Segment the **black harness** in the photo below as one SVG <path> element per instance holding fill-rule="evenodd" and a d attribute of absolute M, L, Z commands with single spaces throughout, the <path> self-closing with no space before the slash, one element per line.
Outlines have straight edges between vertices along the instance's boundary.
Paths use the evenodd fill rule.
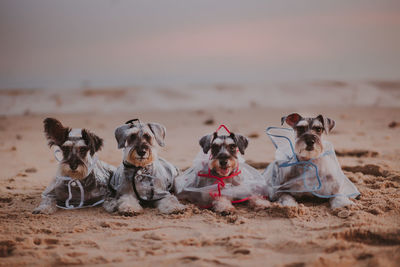
<path fill-rule="evenodd" d="M 150 197 L 149 199 L 143 199 L 140 195 L 137 190 L 136 183 L 136 179 L 134 178 L 138 175 L 141 175 L 143 174 L 139 172 L 141 172 L 146 169 L 142 167 L 138 167 L 131 164 L 127 162 L 123 161 L 124 168 L 131 169 L 133 170 L 132 181 L 132 186 L 135 193 L 137 197 L 141 202 L 148 203 L 153 203 L 160 200 L 164 198 L 164 197 L 159 198 L 157 199 L 153 199 L 154 195 L 154 185 L 153 181 L 151 181 L 150 186 L 151 186 Z M 151 175 L 146 175 L 145 173 L 145 176 L 153 178 Z"/>

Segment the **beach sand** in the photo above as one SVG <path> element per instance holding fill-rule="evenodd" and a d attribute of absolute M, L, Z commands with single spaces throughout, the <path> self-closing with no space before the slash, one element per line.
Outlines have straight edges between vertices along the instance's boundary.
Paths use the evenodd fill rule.
<path fill-rule="evenodd" d="M 378 107 L 380 106 L 290 108 L 266 107 L 255 104 L 247 107 L 201 107 L 191 110 L 177 108 L 168 110 L 126 111 L 110 112 L 102 114 L 90 111 L 70 113 L 50 112 L 1 115 L 0 120 L 0 159 L 1 163 L 0 192 L 0 266 L 37 265 L 44 266 L 78 264 L 92 265 L 151 266 L 318 266 L 400 266 L 400 107 Z M 159 122 L 167 126 L 166 147 L 159 150 L 159 154 L 182 169 L 188 168 L 200 148 L 198 142 L 200 137 L 215 130 L 219 124 L 225 124 L 233 131 L 252 137 L 244 158 L 256 167 L 263 168 L 274 159 L 274 148 L 265 133 L 266 126 L 280 126 L 280 117 L 294 111 L 312 115 L 323 114 L 335 120 L 336 126 L 332 134 L 326 137 L 334 144 L 344 172 L 360 191 L 361 196 L 353 206 L 332 211 L 326 201 L 319 199 L 302 199 L 298 208 L 281 207 L 275 204 L 266 210 L 253 211 L 244 204 L 238 205 L 236 214 L 224 217 L 207 210 L 201 210 L 191 204 L 183 215 L 161 215 L 154 209 L 146 208 L 143 214 L 133 217 L 106 214 L 102 207 L 70 211 L 60 210 L 52 215 L 33 215 L 32 210 L 39 204 L 42 192 L 52 179 L 57 166 L 51 149 L 47 148 L 42 122 L 45 117 L 55 117 L 71 128 L 86 127 L 105 139 L 105 146 L 98 154 L 100 159 L 119 166 L 122 156 L 114 138 L 114 129 L 126 120 L 139 117 L 143 121 Z"/>

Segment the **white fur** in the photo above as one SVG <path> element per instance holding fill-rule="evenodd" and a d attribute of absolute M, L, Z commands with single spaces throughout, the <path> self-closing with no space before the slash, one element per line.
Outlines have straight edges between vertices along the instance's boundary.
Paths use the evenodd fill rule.
<path fill-rule="evenodd" d="M 312 158 L 316 158 L 321 154 L 323 149 L 322 144 L 321 147 L 316 144 L 315 146 L 314 144 L 314 149 L 311 151 L 306 150 L 307 145 L 306 144 L 304 141 L 300 140 L 296 140 L 295 146 L 296 154 L 303 160 L 308 160 Z"/>
<path fill-rule="evenodd" d="M 213 144 L 220 145 L 224 144 L 223 143 L 223 140 L 219 138 L 216 138 L 213 142 Z"/>
<path fill-rule="evenodd" d="M 177 213 L 184 211 L 186 207 L 184 205 L 180 204 L 178 200 L 175 196 L 171 195 L 168 196 L 156 202 L 156 206 L 160 212 L 160 213 L 164 214 L 168 214 Z"/>
<path fill-rule="evenodd" d="M 298 206 L 298 204 L 294 197 L 292 195 L 288 194 L 283 194 L 279 197 L 278 201 L 281 205 L 290 207 L 294 207 Z"/>
<path fill-rule="evenodd" d="M 118 207 L 118 200 L 115 198 L 107 197 L 103 203 L 103 207 L 107 212 L 111 213 L 117 211 Z"/>
<path fill-rule="evenodd" d="M 315 127 L 323 127 L 322 123 L 318 120 L 314 120 L 312 126 Z"/>
<path fill-rule="evenodd" d="M 296 126 L 308 126 L 308 121 L 304 120 L 302 120 L 298 122 Z"/>
<path fill-rule="evenodd" d="M 262 210 L 267 208 L 271 206 L 271 205 L 270 201 L 267 200 L 260 196 L 254 196 L 256 197 L 251 197 L 249 201 L 250 205 L 256 210 Z"/>
<path fill-rule="evenodd" d="M 343 196 L 339 196 L 330 199 L 330 205 L 332 209 L 340 208 L 343 207 L 355 204 L 347 197 Z"/>
<path fill-rule="evenodd" d="M 133 196 L 133 194 L 124 194 L 118 199 L 117 204 L 118 208 L 118 212 L 121 214 L 130 216 L 142 213 L 144 209 L 140 206 L 139 202 L 136 197 Z"/>
<path fill-rule="evenodd" d="M 35 214 L 40 214 L 38 213 L 45 214 L 52 214 L 56 212 L 58 208 L 57 208 L 56 204 L 56 200 L 48 197 L 43 197 L 41 202 L 39 206 L 33 210 L 34 215 Z"/>
<path fill-rule="evenodd" d="M 233 140 L 230 138 L 226 139 L 225 140 L 225 144 L 230 145 L 231 144 L 235 144 L 234 140 Z"/>
<path fill-rule="evenodd" d="M 229 213 L 234 211 L 235 209 L 231 202 L 228 198 L 224 197 L 218 197 L 220 198 L 216 198 L 212 203 L 213 208 L 215 212 L 220 213 Z"/>

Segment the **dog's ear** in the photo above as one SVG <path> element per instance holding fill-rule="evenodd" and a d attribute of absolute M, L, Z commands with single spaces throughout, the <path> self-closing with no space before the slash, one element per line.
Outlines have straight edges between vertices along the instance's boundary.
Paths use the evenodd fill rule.
<path fill-rule="evenodd" d="M 335 121 L 329 118 L 324 118 L 323 115 L 318 115 L 316 118 L 322 123 L 326 134 L 330 133 L 332 129 L 333 129 L 335 125 Z"/>
<path fill-rule="evenodd" d="M 69 133 L 71 129 L 62 125 L 61 122 L 56 119 L 52 118 L 46 118 L 43 123 L 44 123 L 44 131 L 46 135 L 47 141 L 48 139 L 48 144 L 50 147 L 54 145 L 60 146 L 67 140 L 68 136 Z"/>
<path fill-rule="evenodd" d="M 289 115 L 281 118 L 281 124 L 282 126 L 285 121 L 290 127 L 291 125 L 292 129 L 302 118 L 302 116 L 297 113 L 293 113 Z"/>
<path fill-rule="evenodd" d="M 199 141 L 199 143 L 202 148 L 204 153 L 207 154 L 211 147 L 211 144 L 213 140 L 217 135 L 217 133 L 213 133 L 215 134 L 211 134 L 203 136 Z"/>
<path fill-rule="evenodd" d="M 95 152 L 99 151 L 102 148 L 103 144 L 103 139 L 99 137 L 93 133 L 85 129 L 82 129 L 82 137 L 88 146 L 89 147 L 91 156 L 93 156 Z"/>
<path fill-rule="evenodd" d="M 166 133 L 166 127 L 158 123 L 147 123 L 148 126 L 154 135 L 156 140 L 159 145 L 159 146 L 164 147 L 165 145 L 164 141 Z"/>
<path fill-rule="evenodd" d="M 235 143 L 239 149 L 240 152 L 243 156 L 245 151 L 245 150 L 248 146 L 248 138 L 242 135 L 238 134 L 231 133 L 230 135 L 231 137 L 235 142 Z"/>
<path fill-rule="evenodd" d="M 120 126 L 115 130 L 115 137 L 118 145 L 118 149 L 121 149 L 125 147 L 126 137 L 127 139 L 126 131 L 131 127 L 129 124 L 125 124 Z"/>

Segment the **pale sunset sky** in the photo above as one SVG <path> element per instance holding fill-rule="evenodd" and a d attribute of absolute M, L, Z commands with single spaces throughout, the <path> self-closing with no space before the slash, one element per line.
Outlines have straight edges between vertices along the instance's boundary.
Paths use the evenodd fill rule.
<path fill-rule="evenodd" d="M 277 1 L 255 0 L 180 0 L 141 1 L 109 0 L 35 0 L 0 0 L 0 88 L 41 88 L 58 89 L 79 88 L 84 84 L 96 87 L 110 87 L 144 85 L 205 84 L 221 83 L 258 84 L 293 81 L 334 80 L 375 80 L 379 79 L 400 80 L 400 0 L 356 0 L 352 1 L 344 0 L 327 1 L 315 0 Z"/>

